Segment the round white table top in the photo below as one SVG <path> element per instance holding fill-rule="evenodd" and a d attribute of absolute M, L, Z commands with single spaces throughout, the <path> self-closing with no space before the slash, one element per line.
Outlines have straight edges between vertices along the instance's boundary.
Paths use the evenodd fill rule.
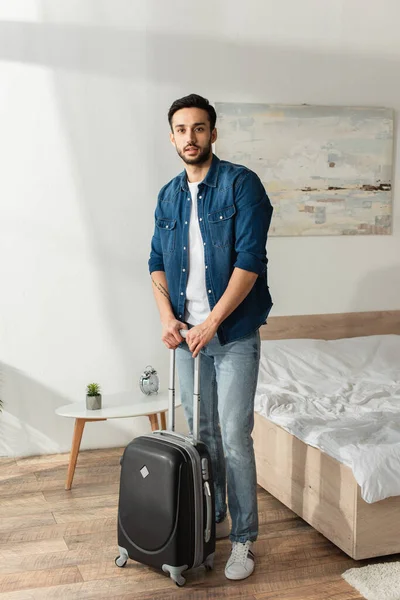
<path fill-rule="evenodd" d="M 123 392 L 111 395 L 102 395 L 102 408 L 97 410 L 87 410 L 85 400 L 81 402 L 68 404 L 60 407 L 55 410 L 55 414 L 66 417 L 89 419 L 106 419 L 142 416 L 154 414 L 168 410 L 168 391 L 161 391 L 157 394 L 147 396 L 140 391 L 134 392 Z M 175 405 L 177 407 L 181 405 L 181 400 L 176 398 Z"/>

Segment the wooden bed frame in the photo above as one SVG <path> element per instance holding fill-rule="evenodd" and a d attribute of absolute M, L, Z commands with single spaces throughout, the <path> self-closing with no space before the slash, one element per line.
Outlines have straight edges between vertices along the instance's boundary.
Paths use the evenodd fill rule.
<path fill-rule="evenodd" d="M 340 463 L 317 448 L 311 447 L 263 416 L 256 413 L 253 436 L 256 459 L 258 483 L 265 489 L 355 560 L 400 553 L 400 496 L 390 498 L 371 504 L 365 502 L 361 497 L 360 489 L 350 468 Z M 394 333 L 400 334 L 400 311 L 387 311 L 281 317 L 270 317 L 267 324 L 261 328 L 261 339 L 269 340 L 301 338 L 330 339 Z"/>

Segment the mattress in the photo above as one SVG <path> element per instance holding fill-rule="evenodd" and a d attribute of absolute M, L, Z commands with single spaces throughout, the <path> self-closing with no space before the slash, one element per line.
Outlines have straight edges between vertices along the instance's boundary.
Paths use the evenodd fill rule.
<path fill-rule="evenodd" d="M 319 449 L 352 469 L 355 478 L 361 489 L 361 496 L 366 502 L 371 503 L 393 496 L 400 496 L 400 335 L 379 335 L 326 341 L 305 339 L 262 341 L 260 369 L 254 410 L 306 443 Z"/>

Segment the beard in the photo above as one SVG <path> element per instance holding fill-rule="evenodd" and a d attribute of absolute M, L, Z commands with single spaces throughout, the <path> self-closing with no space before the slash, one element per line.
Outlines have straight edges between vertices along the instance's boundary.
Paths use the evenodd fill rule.
<path fill-rule="evenodd" d="M 200 165 L 206 162 L 209 158 L 212 152 L 212 143 L 210 137 L 209 143 L 203 149 L 199 149 L 199 147 L 193 145 L 189 147 L 194 147 L 200 150 L 197 156 L 192 158 L 185 155 L 185 151 L 181 151 L 176 147 L 177 152 L 180 157 L 186 164 L 191 165 Z"/>

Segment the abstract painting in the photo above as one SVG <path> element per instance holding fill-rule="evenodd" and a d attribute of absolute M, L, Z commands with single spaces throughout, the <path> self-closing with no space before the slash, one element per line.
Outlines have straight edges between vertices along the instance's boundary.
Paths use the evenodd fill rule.
<path fill-rule="evenodd" d="M 258 174 L 266 189 L 274 208 L 270 232 L 272 236 L 358 235 L 391 234 L 392 217 L 393 110 L 382 108 L 333 107 L 303 105 L 293 106 L 241 103 L 216 103 L 218 138 L 216 144 L 216 152 L 219 158 L 247 166 Z"/>

